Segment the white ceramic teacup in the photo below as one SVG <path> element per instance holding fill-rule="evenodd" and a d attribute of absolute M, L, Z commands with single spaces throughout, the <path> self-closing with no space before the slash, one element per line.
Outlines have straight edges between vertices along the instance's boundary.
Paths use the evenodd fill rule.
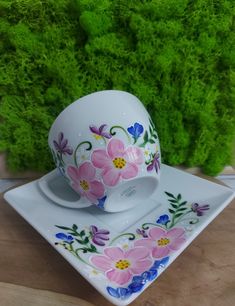
<path fill-rule="evenodd" d="M 114 90 L 105 90 L 82 97 L 63 110 L 54 122 L 50 130 L 48 141 L 56 165 L 60 172 L 68 183 L 80 196 L 79 200 L 75 202 L 69 202 L 57 196 L 50 191 L 45 183 L 45 177 L 38 181 L 42 190 L 50 199 L 59 204 L 68 207 L 80 208 L 95 205 L 108 212 L 117 212 L 129 209 L 139 204 L 143 200 L 149 198 L 159 184 L 161 159 L 159 140 L 153 123 L 148 113 L 140 101 L 134 96 L 126 92 Z"/>

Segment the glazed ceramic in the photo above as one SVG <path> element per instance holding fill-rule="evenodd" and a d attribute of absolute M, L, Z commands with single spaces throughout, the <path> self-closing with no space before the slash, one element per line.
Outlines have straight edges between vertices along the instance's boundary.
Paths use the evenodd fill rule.
<path fill-rule="evenodd" d="M 140 101 L 134 96 L 126 92 L 114 90 L 107 90 L 94 93 L 81 98 L 70 105 L 57 117 L 50 130 L 48 141 L 55 163 L 61 174 L 72 188 L 80 195 L 80 199 L 72 204 L 50 193 L 44 178 L 40 181 L 40 186 L 44 193 L 57 203 L 65 206 L 81 208 L 89 206 L 93 204 L 106 211 L 115 212 L 126 210 L 138 205 L 144 199 L 148 198 L 155 190 L 159 184 L 161 159 L 159 142 L 156 130 L 150 116 Z"/>
<path fill-rule="evenodd" d="M 115 305 L 126 306 L 134 300 L 153 282 L 158 281 L 158 277 L 220 212 L 225 208 L 234 197 L 235 193 L 230 188 L 213 183 L 167 166 L 163 164 L 160 183 L 158 188 L 152 196 L 134 209 L 114 214 L 110 219 L 110 214 L 98 209 L 94 206 L 81 210 L 67 209 L 53 203 L 37 189 L 38 180 L 25 185 L 8 191 L 4 196 L 14 209 L 22 216 L 91 284 L 107 299 Z M 68 201 L 75 200 L 78 196 L 72 189 L 68 191 L 67 184 L 57 172 L 57 180 L 52 175 L 53 185 L 49 183 L 54 193 L 63 194 Z"/>

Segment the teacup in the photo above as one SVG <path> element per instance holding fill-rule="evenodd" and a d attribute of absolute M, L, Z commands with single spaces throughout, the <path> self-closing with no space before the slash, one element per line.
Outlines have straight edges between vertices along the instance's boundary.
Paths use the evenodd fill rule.
<path fill-rule="evenodd" d="M 79 197 L 76 202 L 69 202 L 53 194 L 47 187 L 43 178 L 39 182 L 40 187 L 47 196 L 56 203 L 68 207 L 80 208 L 95 205 L 103 210 L 110 212 L 120 212 L 131 208 L 141 203 L 155 191 L 159 183 L 161 159 L 159 139 L 155 128 L 150 116 L 141 102 L 133 95 L 124 91 L 112 90 L 106 90 L 90 94 L 79 99 L 71 104 L 61 112 L 54 122 L 49 132 L 48 142 L 56 165 L 62 175 Z"/>

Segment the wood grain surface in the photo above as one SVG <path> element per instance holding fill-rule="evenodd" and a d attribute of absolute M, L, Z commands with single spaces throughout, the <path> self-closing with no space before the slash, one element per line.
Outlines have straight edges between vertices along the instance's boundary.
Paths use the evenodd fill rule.
<path fill-rule="evenodd" d="M 76 305 L 87 306 L 91 304 L 97 306 L 110 306 L 111 304 L 104 298 L 82 277 L 16 212 L 5 201 L 0 194 L 0 306 L 59 306 Z M 160 277 L 133 302 L 131 306 L 235 306 L 235 200 L 193 241 L 193 242 Z"/>

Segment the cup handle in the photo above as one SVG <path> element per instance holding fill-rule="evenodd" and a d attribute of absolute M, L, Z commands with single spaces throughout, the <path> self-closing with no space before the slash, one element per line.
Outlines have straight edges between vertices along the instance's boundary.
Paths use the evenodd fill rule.
<path fill-rule="evenodd" d="M 45 195 L 51 200 L 57 204 L 58 204 L 65 207 L 72 208 L 83 208 L 91 206 L 92 204 L 83 198 L 73 201 L 75 200 L 66 200 L 61 198 L 54 193 L 49 186 L 49 183 L 54 181 L 54 180 L 59 178 L 58 169 L 56 169 L 45 175 L 38 180 L 38 185 L 40 189 L 43 193 Z"/>

